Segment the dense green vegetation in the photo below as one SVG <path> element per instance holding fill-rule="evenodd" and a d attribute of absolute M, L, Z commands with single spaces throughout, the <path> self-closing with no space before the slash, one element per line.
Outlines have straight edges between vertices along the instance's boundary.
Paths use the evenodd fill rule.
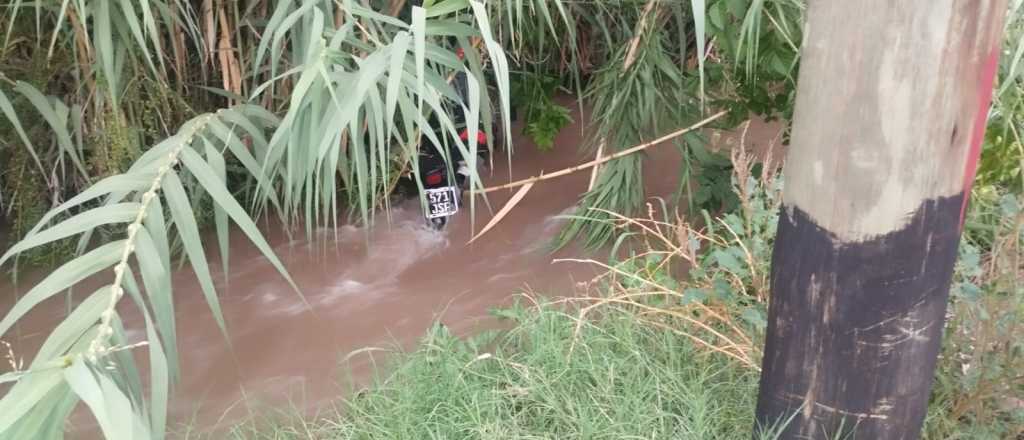
<path fill-rule="evenodd" d="M 733 179 L 743 210 L 711 219 L 699 233 L 684 223 L 661 218 L 617 218 L 629 234 L 643 234 L 645 239 L 625 258 L 605 266 L 608 272 L 594 282 L 599 296 L 552 301 L 524 295 L 515 307 L 492 312 L 506 321 L 507 330 L 487 332 L 465 339 L 456 338 L 439 325 L 430 330 L 413 353 L 393 352 L 369 388 L 355 390 L 328 410 L 311 417 L 288 412 L 261 413 L 213 437 L 261 440 L 377 438 L 637 438 L 732 439 L 751 438 L 767 290 L 767 267 L 776 220 L 781 179 L 739 175 Z M 1018 367 L 1024 360 L 1024 282 L 1021 247 L 1024 231 L 1022 197 L 996 193 L 991 187 L 978 192 L 957 268 L 950 318 L 924 432 L 924 439 L 1012 439 L 1024 434 L 1024 385 Z M 693 260 L 696 266 L 685 274 L 671 273 L 674 263 Z M 773 439 L 773 427 L 763 427 L 753 438 Z M 199 431 L 188 431 L 185 438 L 205 438 Z"/>
<path fill-rule="evenodd" d="M 485 145 L 460 141 L 450 112 L 462 108 L 491 131 L 508 131 L 513 102 L 520 105 L 527 133 L 544 149 L 566 120 L 564 110 L 551 100 L 556 90 L 568 90 L 594 109 L 588 149 L 599 156 L 614 153 L 700 120 L 714 110 L 729 109 L 728 129 L 753 115 L 790 118 L 805 4 L 800 0 L 588 1 L 552 0 L 308 0 L 184 1 L 41 0 L 7 2 L 0 17 L 0 202 L 13 239 L 0 258 L 0 267 L 13 273 L 18 262 L 53 266 L 53 271 L 0 319 L 2 337 L 33 307 L 96 273 L 111 279 L 103 288 L 68 303 L 71 311 L 27 365 L 0 374 L 0 437 L 61 438 L 62 422 L 76 404 L 85 403 L 109 438 L 164 438 L 168 390 L 179 375 L 171 273 L 181 262 L 191 266 L 214 315 L 224 325 L 199 230 L 215 229 L 218 248 L 226 265 L 228 225 L 234 222 L 287 278 L 252 219 L 275 215 L 288 228 L 307 232 L 349 221 L 372 223 L 388 205 L 398 174 L 417 171 L 415 149 L 425 140 L 454 143 L 467 157 Z M 607 262 L 606 293 L 647 292 L 582 310 L 604 310 L 583 318 L 574 337 L 597 350 L 619 350 L 601 338 L 600 328 L 651 352 L 651 362 L 631 367 L 682 375 L 665 386 L 751 386 L 749 369 L 757 364 L 775 209 L 777 185 L 769 166 L 760 176 L 747 176 L 747 159 L 724 161 L 696 132 L 674 141 L 685 161 L 679 173 L 681 212 L 704 223 L 703 233 L 672 218 L 630 219 L 643 211 L 643 156 L 631 155 L 606 163 L 558 242 L 622 248 L 645 239 L 632 258 Z M 1019 413 L 1007 414 L 1000 399 L 1021 386 L 1011 366 L 1020 362 L 1020 208 L 1024 88 L 1022 0 L 1011 1 L 1005 47 L 981 165 L 975 213 L 970 222 L 950 330 L 928 430 L 933 439 L 988 428 L 998 437 L 1019 424 Z M 496 359 L 533 359 L 538 368 L 560 368 L 554 358 L 565 343 L 566 310 L 515 311 L 522 324 L 518 339 L 503 339 L 490 362 L 473 363 L 493 375 L 514 373 Z M 593 411 L 617 401 L 648 405 L 653 429 L 711 429 L 718 435 L 731 436 L 736 426 L 674 420 L 662 402 L 638 401 L 645 385 L 631 381 L 623 395 L 605 392 Z M 126 296 L 146 320 L 148 346 L 128 347 L 117 309 Z M 536 417 L 514 418 L 523 434 L 544 426 L 579 433 L 583 413 L 553 416 L 530 406 Z M 728 413 L 721 422 L 742 419 L 751 409 L 738 399 L 707 403 Z M 470 102 L 463 102 L 448 83 L 456 71 L 470 74 Z M 450 367 L 477 352 L 439 333 L 433 339 L 453 346 Z M 405 409 L 369 398 L 362 408 L 394 413 Z M 146 388 L 129 349 L 148 357 Z M 539 340 L 553 343 L 535 358 L 521 347 Z M 415 371 L 429 356 L 419 354 L 397 371 Z M 490 417 L 520 409 L 495 400 Z M 680 258 L 695 268 L 686 274 L 669 271 Z M 712 375 L 697 374 L 724 364 L 738 369 Z M 463 389 L 466 398 L 478 395 L 485 381 Z M 350 426 L 371 428 L 372 419 L 351 419 Z M 637 422 L 624 413 L 607 426 Z M 573 358 L 561 363 L 585 369 L 587 361 Z M 667 228 L 652 237 L 638 232 L 644 228 Z"/>
<path fill-rule="evenodd" d="M 574 333 L 574 317 L 551 305 L 536 310 L 532 306 L 498 311 L 515 326 L 505 333 L 480 335 L 466 340 L 457 339 L 439 327 L 428 333 L 417 352 L 400 357 L 372 389 L 356 395 L 335 410 L 303 423 L 284 413 L 278 420 L 265 416 L 234 428 L 228 438 L 249 439 L 369 439 L 466 438 L 499 439 L 545 438 L 667 438 L 728 439 L 749 438 L 758 378 L 756 371 L 739 368 L 720 358 L 711 358 L 687 340 L 669 332 L 643 325 L 632 314 L 614 311 Z"/>

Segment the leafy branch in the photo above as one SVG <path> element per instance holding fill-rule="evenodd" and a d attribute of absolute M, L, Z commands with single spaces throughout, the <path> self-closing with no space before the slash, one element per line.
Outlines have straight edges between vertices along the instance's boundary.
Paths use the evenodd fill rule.
<path fill-rule="evenodd" d="M 22 297 L 0 323 L 0 334 L 4 334 L 25 314 L 45 300 L 112 266 L 114 280 L 85 298 L 48 337 L 27 370 L 0 375 L 0 382 L 17 381 L 0 401 L 0 433 L 22 439 L 47 426 L 59 426 L 79 398 L 92 410 L 106 438 L 163 438 L 170 382 L 178 373 L 171 280 L 171 230 L 176 231 L 219 326 L 226 331 L 186 187 L 181 181 L 185 171 L 195 182 L 194 194 L 201 190 L 212 199 L 221 222 L 231 218 L 290 284 L 290 277 L 243 207 L 231 196 L 227 188 L 223 153 L 236 145 L 238 121 L 254 128 L 263 112 L 256 107 L 244 105 L 197 117 L 184 125 L 176 135 L 150 149 L 125 173 L 106 178 L 49 212 L 29 234 L 0 257 L 0 266 L 23 251 L 63 238 L 81 234 L 85 239 L 100 226 L 127 223 L 125 238 L 98 246 L 59 267 Z M 128 341 L 117 307 L 127 292 L 144 318 L 147 338 L 144 342 Z M 145 405 L 138 373 L 127 350 L 148 345 L 150 364 L 151 405 Z M 99 204 L 49 226 L 50 221 L 74 208 L 90 203 Z M 220 238 L 222 259 L 227 260 L 226 236 Z M 132 269 L 132 256 L 143 283 L 140 287 Z M 229 128 L 218 139 L 217 126 Z M 227 234 L 227 228 L 217 228 L 218 234 Z"/>

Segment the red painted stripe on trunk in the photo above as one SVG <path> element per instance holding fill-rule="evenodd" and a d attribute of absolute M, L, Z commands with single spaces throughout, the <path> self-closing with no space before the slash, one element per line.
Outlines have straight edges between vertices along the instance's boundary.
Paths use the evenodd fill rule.
<path fill-rule="evenodd" d="M 997 46 L 991 51 L 978 79 L 979 83 L 978 98 L 978 107 L 975 118 L 970 148 L 967 158 L 962 187 L 965 195 L 963 199 L 960 215 L 960 224 L 962 229 L 970 193 L 976 173 L 986 127 L 988 111 L 992 100 L 994 84 L 1001 49 Z"/>

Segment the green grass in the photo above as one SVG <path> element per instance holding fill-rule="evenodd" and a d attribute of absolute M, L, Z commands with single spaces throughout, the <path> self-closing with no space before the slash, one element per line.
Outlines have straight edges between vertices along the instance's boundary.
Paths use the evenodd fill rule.
<path fill-rule="evenodd" d="M 755 371 L 696 349 L 691 343 L 669 332 L 645 326 L 627 312 L 611 311 L 596 322 L 585 324 L 574 337 L 575 317 L 549 305 L 538 309 L 517 307 L 497 312 L 515 322 L 510 331 L 486 333 L 469 339 L 456 338 L 440 325 L 430 330 L 417 351 L 396 357 L 388 375 L 380 377 L 372 387 L 313 420 L 287 419 L 250 421 L 234 427 L 229 439 L 413 439 L 450 438 L 508 439 L 547 438 L 634 439 L 646 438 L 723 439 L 750 438 L 758 377 Z"/>
<path fill-rule="evenodd" d="M 507 329 L 460 340 L 440 325 L 431 329 L 414 352 L 389 355 L 371 386 L 316 416 L 300 416 L 294 408 L 270 414 L 264 411 L 233 427 L 226 437 L 234 440 L 355 439 L 772 439 L 773 433 L 752 434 L 758 382 L 759 350 L 742 350 L 731 357 L 708 347 L 725 342 L 700 331 L 686 317 L 703 320 L 738 342 L 748 338 L 760 348 L 764 325 L 760 304 L 742 305 L 767 295 L 767 268 L 781 180 L 762 177 L 762 185 L 748 177 L 736 179 L 755 184 L 740 196 L 743 218 L 726 214 L 701 243 L 703 251 L 688 274 L 671 276 L 662 262 L 680 255 L 666 251 L 674 239 L 690 242 L 692 235 L 672 236 L 675 224 L 648 219 L 628 219 L 629 228 L 646 227 L 645 253 L 613 263 L 600 285 L 606 296 L 525 307 L 521 304 L 493 312 L 508 321 Z M 1024 435 L 1024 408 L 1014 407 L 1024 396 L 1024 378 L 1020 370 L 1024 356 L 1024 223 L 1021 198 L 998 191 L 976 191 L 953 282 L 950 314 L 922 438 L 926 440 L 971 439 L 1014 440 Z M 693 304 L 695 292 L 724 317 L 713 321 Z M 724 258 L 738 247 L 750 249 L 754 256 L 745 267 L 741 257 Z M 709 345 L 698 345 L 690 337 L 703 339 Z M 736 282 L 720 282 L 727 275 Z"/>

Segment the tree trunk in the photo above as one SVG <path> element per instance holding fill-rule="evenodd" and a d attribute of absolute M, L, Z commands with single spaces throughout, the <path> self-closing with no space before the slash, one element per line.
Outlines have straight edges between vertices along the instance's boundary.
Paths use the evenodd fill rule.
<path fill-rule="evenodd" d="M 785 168 L 786 185 L 772 264 L 772 296 L 757 411 L 759 429 L 785 424 L 782 439 L 829 439 L 853 433 L 857 439 L 916 439 L 920 435 L 942 336 L 948 294 L 964 216 L 984 132 L 1000 47 L 1006 0 L 886 0 L 833 1 L 810 1 L 792 139 Z"/>

